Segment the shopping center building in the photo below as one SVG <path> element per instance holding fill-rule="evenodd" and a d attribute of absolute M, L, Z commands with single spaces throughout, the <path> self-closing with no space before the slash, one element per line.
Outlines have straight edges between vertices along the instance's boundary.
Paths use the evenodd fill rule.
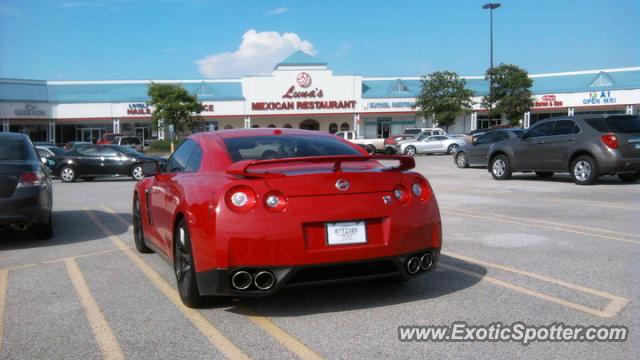
<path fill-rule="evenodd" d="M 164 133 L 153 130 L 147 90 L 150 82 L 179 84 L 198 97 L 203 105 L 202 120 L 196 124 L 194 131 L 213 131 L 232 128 L 273 127 L 296 128 L 325 131 L 333 133 L 339 130 L 354 130 L 366 137 L 387 137 L 409 127 L 434 127 L 432 119 L 420 117 L 414 106 L 416 97 L 420 91 L 420 77 L 370 77 L 358 75 L 335 75 L 326 63 L 302 52 L 297 52 L 278 64 L 270 75 L 260 75 L 229 79 L 175 80 L 65 81 L 0 79 L 0 130 L 28 133 L 34 141 L 50 141 L 59 144 L 71 141 L 94 140 L 109 132 L 135 134 L 146 139 L 163 137 Z M 527 127 L 539 120 L 553 116 L 592 113 L 638 114 L 640 109 L 640 67 L 530 75 L 533 81 L 534 107 L 522 118 L 522 126 Z M 449 127 L 450 133 L 463 133 L 500 124 L 506 120 L 489 120 L 485 109 L 480 106 L 480 98 L 488 93 L 488 82 L 481 76 L 465 77 L 468 88 L 473 91 L 475 104 L 472 113 L 459 116 L 454 125 Z"/>

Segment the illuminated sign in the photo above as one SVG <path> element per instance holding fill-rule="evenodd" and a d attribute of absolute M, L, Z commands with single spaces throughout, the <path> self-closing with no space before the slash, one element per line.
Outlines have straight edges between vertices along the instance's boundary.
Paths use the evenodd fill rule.
<path fill-rule="evenodd" d="M 533 107 L 563 107 L 563 101 L 556 100 L 556 95 L 544 95 L 539 99 L 541 100 L 536 99 L 533 103 Z"/>
<path fill-rule="evenodd" d="M 582 103 L 586 105 L 593 105 L 612 104 L 616 104 L 617 100 L 616 98 L 611 96 L 611 91 L 599 91 L 597 92 L 589 92 L 588 98 L 582 100 Z"/>

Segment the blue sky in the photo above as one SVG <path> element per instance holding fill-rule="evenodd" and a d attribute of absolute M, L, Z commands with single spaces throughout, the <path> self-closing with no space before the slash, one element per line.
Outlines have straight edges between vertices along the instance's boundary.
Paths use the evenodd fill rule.
<path fill-rule="evenodd" d="M 296 49 L 309 51 L 326 61 L 335 73 L 374 76 L 422 75 L 435 70 L 451 70 L 463 75 L 482 75 L 489 63 L 489 13 L 481 8 L 486 1 L 467 0 L 441 1 L 420 0 L 368 1 L 328 0 L 316 1 L 114 0 L 0 0 L 0 77 L 60 80 L 115 79 L 190 79 L 206 77 L 225 77 L 268 72 L 277 61 Z M 494 13 L 494 62 L 514 63 L 534 73 L 634 66 L 640 66 L 640 0 L 505 0 Z"/>

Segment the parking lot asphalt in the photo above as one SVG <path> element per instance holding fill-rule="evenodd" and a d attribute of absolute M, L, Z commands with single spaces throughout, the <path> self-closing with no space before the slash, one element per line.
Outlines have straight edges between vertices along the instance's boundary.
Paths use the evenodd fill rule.
<path fill-rule="evenodd" d="M 443 249 L 439 266 L 435 272 L 401 284 L 366 282 L 286 290 L 268 298 L 238 299 L 197 311 L 180 304 L 171 267 L 156 254 L 139 254 L 134 251 L 131 221 L 131 198 L 134 182 L 127 179 L 105 179 L 92 182 L 54 183 L 54 238 L 46 241 L 32 241 L 28 233 L 0 232 L 0 359 L 90 359 L 97 358 L 168 359 L 251 358 L 260 359 L 319 358 L 342 359 L 367 358 L 605 358 L 636 358 L 640 351 L 640 312 L 637 305 L 640 298 L 640 184 L 623 184 L 614 177 L 603 178 L 600 184 L 586 187 L 574 185 L 566 174 L 543 180 L 531 174 L 517 174 L 509 181 L 495 181 L 484 168 L 456 169 L 450 156 L 416 156 L 417 170 L 428 177 L 439 202 L 443 224 Z M 459 320 L 475 325 L 522 322 L 538 326 L 559 322 L 569 325 L 626 325 L 630 330 L 630 339 L 623 343 L 535 343 L 525 346 L 518 343 L 485 342 L 481 343 L 399 342 L 397 328 L 401 325 L 448 325 Z"/>

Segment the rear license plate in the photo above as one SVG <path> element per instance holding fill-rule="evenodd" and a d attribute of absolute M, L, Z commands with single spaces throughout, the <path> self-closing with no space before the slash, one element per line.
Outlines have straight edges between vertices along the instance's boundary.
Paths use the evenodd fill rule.
<path fill-rule="evenodd" d="M 366 221 L 357 221 L 355 222 L 347 222 L 327 223 L 325 224 L 326 228 L 327 240 L 328 245 L 337 245 L 367 243 L 366 228 Z"/>

